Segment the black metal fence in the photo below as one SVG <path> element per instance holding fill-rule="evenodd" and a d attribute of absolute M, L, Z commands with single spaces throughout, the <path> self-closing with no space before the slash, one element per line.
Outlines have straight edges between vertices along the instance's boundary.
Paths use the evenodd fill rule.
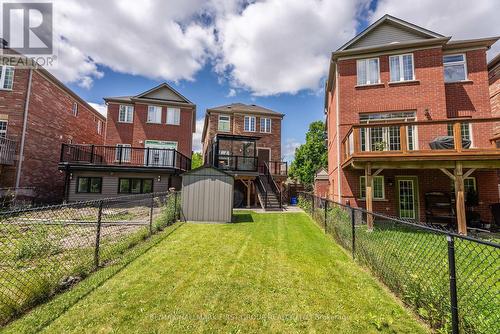
<path fill-rule="evenodd" d="M 67 289 L 98 268 L 117 262 L 130 250 L 147 238 L 175 222 L 180 215 L 180 195 L 176 192 L 138 195 L 22 210 L 0 213 L 0 326 L 17 315 L 58 292 Z"/>
<path fill-rule="evenodd" d="M 364 210 L 359 208 L 354 208 L 306 193 L 301 193 L 298 205 L 312 216 L 314 220 L 360 263 L 368 268 L 389 288 L 433 328 L 441 332 L 464 333 L 500 333 L 500 246 L 497 240 L 488 241 L 476 239 Z M 374 219 L 373 231 L 367 228 L 367 215 L 372 215 Z"/>

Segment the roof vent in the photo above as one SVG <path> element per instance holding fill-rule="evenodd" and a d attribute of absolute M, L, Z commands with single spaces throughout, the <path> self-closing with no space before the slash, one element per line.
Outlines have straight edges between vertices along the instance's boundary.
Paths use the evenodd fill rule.
<path fill-rule="evenodd" d="M 257 106 L 255 104 L 251 104 L 251 106 Z"/>

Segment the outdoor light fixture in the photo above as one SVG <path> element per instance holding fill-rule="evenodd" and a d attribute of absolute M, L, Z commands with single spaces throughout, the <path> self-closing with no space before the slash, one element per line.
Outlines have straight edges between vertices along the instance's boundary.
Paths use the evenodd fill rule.
<path fill-rule="evenodd" d="M 159 183 L 161 180 L 161 175 L 158 175 L 157 180 Z"/>

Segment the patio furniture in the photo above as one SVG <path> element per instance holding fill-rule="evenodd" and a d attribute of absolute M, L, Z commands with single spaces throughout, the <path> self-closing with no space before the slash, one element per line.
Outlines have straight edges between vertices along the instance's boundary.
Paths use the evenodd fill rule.
<path fill-rule="evenodd" d="M 434 150 L 453 149 L 454 149 L 454 137 L 452 136 L 440 136 L 438 137 L 437 137 L 429 143 L 430 148 Z M 470 148 L 471 144 L 471 140 L 467 139 L 462 139 L 462 147 L 466 149 Z"/>

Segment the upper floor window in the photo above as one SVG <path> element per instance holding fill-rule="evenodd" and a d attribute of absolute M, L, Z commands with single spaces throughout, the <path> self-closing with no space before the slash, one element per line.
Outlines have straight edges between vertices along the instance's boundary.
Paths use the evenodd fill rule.
<path fill-rule="evenodd" d="M 99 135 L 102 134 L 102 126 L 103 124 L 101 120 L 98 120 L 97 123 L 97 132 Z"/>
<path fill-rule="evenodd" d="M 367 59 L 357 60 L 357 85 L 361 85 L 375 84 L 380 83 L 379 58 L 373 58 L 371 59 Z"/>
<path fill-rule="evenodd" d="M 150 106 L 152 105 L 148 106 L 148 113 L 147 122 L 150 123 L 161 123 L 161 114 L 162 108 L 159 106 Z"/>
<path fill-rule="evenodd" d="M 269 118 L 261 118 L 260 121 L 260 132 L 267 133 L 271 133 L 271 119 Z"/>
<path fill-rule="evenodd" d="M 467 79 L 467 70 L 465 54 L 457 54 L 455 55 L 445 55 L 443 58 L 444 74 L 444 78 L 445 82 L 451 82 L 462 81 Z"/>
<path fill-rule="evenodd" d="M 7 134 L 7 123 L 9 123 L 5 120 L 1 120 L 0 123 L 0 136 L 1 138 L 5 138 Z"/>
<path fill-rule="evenodd" d="M 10 66 L 0 66 L 0 89 L 9 90 L 11 90 L 13 86 L 14 71 L 14 67 Z"/>
<path fill-rule="evenodd" d="M 404 54 L 406 55 L 389 56 L 390 70 L 390 82 L 406 81 L 415 80 L 414 73 L 414 69 L 413 54 Z"/>
<path fill-rule="evenodd" d="M 179 125 L 180 123 L 180 109 L 178 108 L 173 108 L 169 107 L 168 109 L 167 107 L 167 119 L 166 124 L 175 125 Z"/>
<path fill-rule="evenodd" d="M 78 114 L 78 103 L 74 102 L 72 108 L 72 115 L 76 117 Z"/>
<path fill-rule="evenodd" d="M 121 122 L 132 123 L 133 121 L 133 110 L 134 110 L 133 106 L 127 105 L 120 105 L 119 112 L 119 120 L 117 121 Z"/>
<path fill-rule="evenodd" d="M 256 130 L 256 120 L 255 116 L 245 116 L 244 119 L 244 131 L 251 132 L 255 132 Z"/>
<path fill-rule="evenodd" d="M 218 122 L 218 131 L 225 132 L 229 132 L 230 130 L 230 116 L 226 115 L 219 115 Z"/>

